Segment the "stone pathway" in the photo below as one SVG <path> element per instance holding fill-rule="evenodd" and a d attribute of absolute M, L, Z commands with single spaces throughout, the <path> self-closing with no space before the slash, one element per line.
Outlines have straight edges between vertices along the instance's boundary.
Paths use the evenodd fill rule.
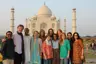
<path fill-rule="evenodd" d="M 96 59 L 86 59 L 86 63 L 83 64 L 96 64 Z"/>

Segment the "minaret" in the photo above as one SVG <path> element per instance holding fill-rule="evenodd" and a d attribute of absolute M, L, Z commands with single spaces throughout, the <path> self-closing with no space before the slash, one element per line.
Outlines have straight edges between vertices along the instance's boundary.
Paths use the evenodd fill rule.
<path fill-rule="evenodd" d="M 66 18 L 64 18 L 64 33 L 66 33 Z"/>
<path fill-rule="evenodd" d="M 27 26 L 28 22 L 27 24 L 28 21 L 27 20 L 27 17 L 25 23 L 25 28 L 28 28 L 28 24 Z"/>
<path fill-rule="evenodd" d="M 32 24 L 32 23 L 30 19 L 30 30 L 29 28 L 30 32 L 31 37 L 33 35 Z"/>
<path fill-rule="evenodd" d="M 10 27 L 10 32 L 11 30 L 13 34 L 14 32 L 14 8 L 11 8 L 11 16 Z"/>
<path fill-rule="evenodd" d="M 76 33 L 76 8 L 73 8 L 72 13 L 72 35 L 75 31 Z"/>

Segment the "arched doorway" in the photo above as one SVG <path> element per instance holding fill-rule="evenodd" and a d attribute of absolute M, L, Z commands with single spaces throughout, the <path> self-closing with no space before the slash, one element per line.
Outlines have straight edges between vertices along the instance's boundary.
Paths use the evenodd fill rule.
<path fill-rule="evenodd" d="M 47 24 L 45 23 L 41 23 L 40 25 L 40 29 L 43 29 L 46 33 L 47 29 Z"/>

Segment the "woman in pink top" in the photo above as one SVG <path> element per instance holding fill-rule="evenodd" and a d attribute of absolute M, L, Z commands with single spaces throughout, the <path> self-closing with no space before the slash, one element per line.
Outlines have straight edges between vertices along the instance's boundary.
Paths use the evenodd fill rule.
<path fill-rule="evenodd" d="M 46 39 L 43 43 L 42 45 L 42 49 L 44 60 L 44 64 L 52 64 L 53 54 L 52 43 L 50 35 L 48 35 Z"/>

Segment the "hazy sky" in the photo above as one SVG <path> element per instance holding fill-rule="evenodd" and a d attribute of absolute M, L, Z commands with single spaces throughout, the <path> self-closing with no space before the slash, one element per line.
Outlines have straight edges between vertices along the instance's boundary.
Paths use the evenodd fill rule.
<path fill-rule="evenodd" d="M 52 11 L 55 16 L 61 19 L 61 27 L 63 30 L 63 20 L 65 16 L 67 20 L 67 32 L 70 31 L 72 31 L 72 23 L 71 25 L 72 21 L 72 8 L 76 8 L 77 16 L 77 30 L 80 34 L 81 35 L 96 35 L 96 0 L 0 0 L 0 35 L 5 33 L 8 29 L 9 31 L 10 26 L 9 28 L 10 24 L 10 10 L 13 6 L 15 9 L 15 27 L 19 24 L 23 24 L 25 23 L 25 19 L 29 17 L 31 17 L 36 14 L 37 14 L 37 13 L 40 8 L 44 3 L 45 1 L 46 3 L 46 4 Z"/>

